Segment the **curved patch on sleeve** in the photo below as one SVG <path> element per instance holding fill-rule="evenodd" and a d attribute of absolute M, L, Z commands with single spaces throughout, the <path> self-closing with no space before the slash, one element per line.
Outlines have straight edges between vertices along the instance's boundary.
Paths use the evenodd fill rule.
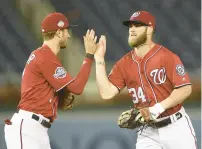
<path fill-rule="evenodd" d="M 65 78 L 67 73 L 66 70 L 62 67 L 58 67 L 55 69 L 55 73 L 53 75 L 54 78 L 59 79 Z"/>

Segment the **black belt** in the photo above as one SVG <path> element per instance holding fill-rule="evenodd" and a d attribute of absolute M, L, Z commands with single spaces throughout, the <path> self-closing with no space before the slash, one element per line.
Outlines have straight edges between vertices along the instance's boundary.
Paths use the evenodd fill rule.
<path fill-rule="evenodd" d="M 168 118 L 167 118 L 161 121 L 149 124 L 149 126 L 156 128 L 161 128 L 166 126 L 172 123 L 172 121 L 170 117 Z M 182 118 L 182 114 L 179 112 L 178 111 L 175 115 L 178 121 L 180 118 Z"/>
<path fill-rule="evenodd" d="M 41 125 L 47 128 L 50 128 L 51 126 L 51 124 L 47 121 L 43 119 L 40 123 Z M 32 120 L 33 119 L 39 122 L 40 117 L 37 115 L 33 114 L 32 116 Z"/>

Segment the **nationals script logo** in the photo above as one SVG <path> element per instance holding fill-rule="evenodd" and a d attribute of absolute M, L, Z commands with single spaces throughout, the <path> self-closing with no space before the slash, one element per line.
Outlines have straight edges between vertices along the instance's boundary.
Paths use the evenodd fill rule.
<path fill-rule="evenodd" d="M 153 79 L 154 83 L 159 85 L 165 83 L 166 79 L 166 72 L 164 67 L 160 68 L 162 69 L 155 69 L 150 72 L 150 76 L 154 78 Z"/>

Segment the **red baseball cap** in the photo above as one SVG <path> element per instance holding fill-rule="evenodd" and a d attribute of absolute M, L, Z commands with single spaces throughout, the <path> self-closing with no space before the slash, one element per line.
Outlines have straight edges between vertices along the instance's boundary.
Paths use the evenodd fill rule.
<path fill-rule="evenodd" d="M 75 25 L 70 25 L 68 20 L 66 16 L 61 13 L 56 12 L 52 12 L 54 13 L 50 13 L 48 16 L 47 15 L 44 19 L 41 24 L 41 29 L 42 33 L 44 33 L 52 31 L 57 31 L 59 29 L 63 29 L 67 28 L 71 26 L 77 26 Z"/>
<path fill-rule="evenodd" d="M 155 28 L 155 18 L 151 13 L 144 11 L 138 11 L 134 13 L 133 14 L 130 18 L 130 20 L 125 21 L 122 23 L 126 26 L 129 26 L 130 23 L 135 23 L 142 24 L 144 25 L 153 27 L 154 30 Z"/>

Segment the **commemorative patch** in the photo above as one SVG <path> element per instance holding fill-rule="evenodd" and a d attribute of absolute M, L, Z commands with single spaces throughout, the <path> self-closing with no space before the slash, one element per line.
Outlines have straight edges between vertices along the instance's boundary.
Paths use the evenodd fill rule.
<path fill-rule="evenodd" d="M 66 72 L 64 68 L 62 67 L 57 67 L 55 71 L 55 72 L 54 76 L 53 74 L 54 78 L 59 79 L 60 78 L 61 79 L 65 77 L 66 77 Z"/>
<path fill-rule="evenodd" d="M 176 67 L 176 71 L 178 75 L 183 76 L 185 75 L 185 69 L 183 65 L 182 64 L 178 64 Z"/>

